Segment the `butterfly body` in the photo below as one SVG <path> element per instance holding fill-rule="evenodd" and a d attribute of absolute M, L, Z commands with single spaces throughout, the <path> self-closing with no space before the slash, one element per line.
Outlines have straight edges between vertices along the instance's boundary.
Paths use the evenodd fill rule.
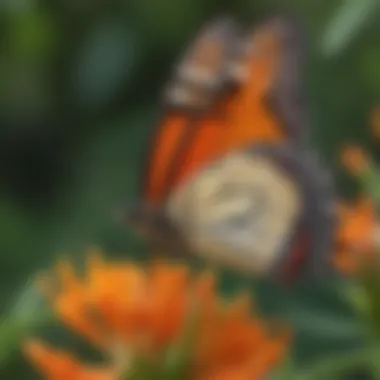
<path fill-rule="evenodd" d="M 305 142 L 303 129 L 308 127 L 306 113 L 302 106 L 298 78 L 298 45 L 294 40 L 294 25 L 280 18 L 263 24 L 251 31 L 239 32 L 232 23 L 217 22 L 204 32 L 178 67 L 164 94 L 165 111 L 158 124 L 148 159 L 148 164 L 141 191 L 143 202 L 128 218 L 133 225 L 144 226 L 146 234 L 156 246 L 161 242 L 169 242 L 178 251 L 197 255 L 210 262 L 216 262 L 253 275 L 284 279 L 296 275 L 301 269 L 317 275 L 328 267 L 328 254 L 332 246 L 334 225 L 332 184 L 330 179 Z M 209 44 L 214 37 L 210 55 L 201 60 L 202 55 L 208 55 L 200 47 L 205 41 Z M 194 102 L 192 96 L 176 96 L 179 92 L 188 93 L 189 88 L 198 89 L 193 94 L 200 102 Z M 195 75 L 201 65 L 205 75 Z M 230 33 L 231 39 L 223 38 Z M 234 50 L 231 45 L 240 46 Z"/>

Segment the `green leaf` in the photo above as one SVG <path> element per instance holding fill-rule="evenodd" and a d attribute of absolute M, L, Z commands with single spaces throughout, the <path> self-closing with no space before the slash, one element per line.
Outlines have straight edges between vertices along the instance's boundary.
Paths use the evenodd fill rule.
<path fill-rule="evenodd" d="M 42 252 L 44 247 L 44 243 L 41 239 L 39 227 L 36 219 L 27 214 L 19 207 L 8 199 L 0 199 L 0 228 L 2 232 L 0 242 L 0 267 L 2 271 L 0 279 L 1 288 L 8 291 L 0 292 L 0 301 L 3 306 L 11 301 L 11 296 L 14 296 L 14 291 L 18 290 L 20 282 L 26 280 L 25 276 L 29 274 L 28 272 L 36 267 L 42 258 Z"/>
<path fill-rule="evenodd" d="M 34 315 L 43 305 L 42 299 L 34 283 L 34 278 L 26 282 L 24 289 L 20 292 L 20 296 L 15 298 L 12 306 L 9 310 L 9 316 L 17 319 L 20 318 L 26 318 L 33 317 Z"/>
<path fill-rule="evenodd" d="M 311 310 L 303 310 L 301 309 L 285 314 L 288 319 L 300 334 L 312 334 L 315 340 L 327 339 L 336 341 L 337 340 L 352 340 L 360 338 L 364 336 L 365 330 L 361 324 L 354 320 L 345 316 L 318 310 L 317 309 Z"/>
<path fill-rule="evenodd" d="M 360 63 L 361 72 L 360 75 L 363 80 L 368 88 L 374 91 L 375 94 L 378 94 L 380 90 L 380 50 L 377 43 L 376 45 L 366 49 L 358 56 Z"/>
<path fill-rule="evenodd" d="M 194 349 L 197 337 L 197 332 L 199 325 L 199 314 L 200 310 L 197 304 L 195 303 L 188 312 L 181 334 L 172 346 L 170 346 L 165 356 L 163 366 L 163 374 L 165 379 L 170 380 L 185 380 L 189 371 L 189 367 L 191 364 L 192 355 L 194 354 Z"/>
<path fill-rule="evenodd" d="M 377 269 L 378 265 L 373 268 L 368 268 L 361 274 L 359 282 L 359 286 L 362 286 L 363 290 L 367 294 L 368 311 L 366 314 L 368 326 L 371 330 L 373 338 L 378 340 L 380 337 L 380 281 Z"/>
<path fill-rule="evenodd" d="M 374 368 L 373 364 L 379 362 L 380 356 L 380 350 L 378 346 L 373 346 L 375 347 L 362 348 L 346 353 L 333 355 L 333 356 L 323 358 L 315 363 L 310 363 L 304 366 L 304 370 L 295 379 L 304 380 L 337 379 L 337 376 L 359 368 L 364 368 L 369 370 L 372 372 Z"/>
<path fill-rule="evenodd" d="M 321 46 L 322 52 L 327 58 L 341 53 L 358 34 L 363 28 L 365 24 L 369 22 L 377 14 L 379 3 L 377 0 L 344 0 L 341 5 L 337 10 L 335 15 L 328 22 L 325 32 L 322 37 Z"/>
<path fill-rule="evenodd" d="M 352 305 L 356 312 L 360 315 L 364 317 L 368 319 L 371 311 L 371 300 L 369 295 L 365 288 L 356 283 L 347 284 L 345 293 L 347 298 Z"/>
<path fill-rule="evenodd" d="M 125 380 L 147 380 L 158 379 L 156 380 L 162 379 L 162 372 L 160 364 L 146 359 L 141 357 L 136 357 L 133 362 L 132 367 L 126 374 Z"/>
<path fill-rule="evenodd" d="M 364 189 L 368 194 L 376 203 L 379 208 L 380 206 L 380 169 L 377 165 L 373 164 L 372 165 L 368 171 L 364 173 L 361 179 Z"/>
<path fill-rule="evenodd" d="M 17 349 L 22 339 L 27 335 L 37 328 L 47 323 L 53 319 L 53 314 L 43 303 L 41 298 L 32 280 L 27 282 L 20 294 L 14 298 L 13 302 L 4 316 L 0 320 L 0 365 L 6 361 Z"/>
<path fill-rule="evenodd" d="M 10 357 L 18 348 L 23 338 L 39 327 L 51 321 L 53 317 L 50 311 L 40 309 L 31 315 L 25 316 L 20 316 L 16 317 L 13 315 L 4 316 L 0 321 L 0 366 L 5 364 Z"/>
<path fill-rule="evenodd" d="M 295 379 L 296 371 L 296 365 L 292 358 L 288 357 L 276 370 L 271 373 L 268 380 L 293 380 Z"/>

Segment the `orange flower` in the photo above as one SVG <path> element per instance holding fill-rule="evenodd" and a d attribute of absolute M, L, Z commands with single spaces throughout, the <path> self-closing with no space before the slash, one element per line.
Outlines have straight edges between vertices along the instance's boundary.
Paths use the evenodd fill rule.
<path fill-rule="evenodd" d="M 370 159 L 365 151 L 361 147 L 353 145 L 349 145 L 344 148 L 342 152 L 341 159 L 342 163 L 349 171 L 355 175 L 360 175 L 364 172 L 368 170 L 370 163 Z"/>
<path fill-rule="evenodd" d="M 376 237 L 377 231 L 376 222 L 375 207 L 374 203 L 371 199 L 367 198 L 359 201 L 354 205 L 350 207 L 346 205 L 341 205 L 339 210 L 340 226 L 338 233 L 338 238 L 339 250 L 335 260 L 336 265 L 338 269 L 345 273 L 351 273 L 356 272 L 361 264 L 365 264 L 372 261 L 374 252 L 377 247 Z"/>
<path fill-rule="evenodd" d="M 157 263 L 146 270 L 134 264 L 121 262 L 105 262 L 95 253 L 88 261 L 86 276 L 82 279 L 76 275 L 71 264 L 66 261 L 57 267 L 58 283 L 54 290 L 54 279 L 43 279 L 42 283 L 54 310 L 65 323 L 106 353 L 109 359 L 107 366 L 93 367 L 83 365 L 71 356 L 57 351 L 38 341 L 32 340 L 25 344 L 25 354 L 48 380 L 115 380 L 127 374 L 137 356 L 160 362 L 169 348 L 178 341 L 191 311 L 195 307 L 198 313 L 193 355 L 188 380 L 221 380 L 226 379 L 247 380 L 260 379 L 284 357 L 289 343 L 289 333 L 286 328 L 273 334 L 258 318 L 253 318 L 250 314 L 251 305 L 249 297 L 243 296 L 231 304 L 225 304 L 216 296 L 214 276 L 209 272 L 193 277 L 185 265 Z"/>

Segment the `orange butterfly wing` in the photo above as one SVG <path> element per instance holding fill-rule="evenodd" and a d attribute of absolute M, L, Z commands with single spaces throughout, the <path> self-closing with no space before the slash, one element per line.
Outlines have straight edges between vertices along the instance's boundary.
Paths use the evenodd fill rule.
<path fill-rule="evenodd" d="M 274 84 L 280 60 L 281 48 L 279 39 L 275 29 L 265 26 L 253 34 L 252 48 L 239 64 L 246 74 L 237 91 L 233 91 L 212 110 L 206 115 L 192 122 L 189 114 L 168 113 L 160 125 L 154 140 L 153 149 L 150 156 L 145 191 L 145 200 L 153 204 L 158 204 L 163 201 L 168 192 L 180 184 L 206 164 L 218 158 L 231 151 L 256 142 L 273 143 L 281 141 L 285 138 L 283 128 L 279 124 L 277 119 L 266 103 L 265 98 Z M 176 171 L 168 182 L 168 171 L 174 167 Z"/>
<path fill-rule="evenodd" d="M 259 142 L 267 143 L 280 141 L 284 139 L 283 127 L 279 125 L 277 120 L 265 102 L 266 97 L 269 93 L 274 83 L 278 65 L 280 60 L 278 42 L 275 35 L 271 31 L 263 30 L 256 33 L 260 34 L 255 38 L 254 44 L 256 53 L 251 51 L 242 68 L 247 72 L 246 80 L 239 91 L 235 96 L 229 107 L 228 114 L 228 127 L 226 133 L 226 151 L 236 149 L 252 143 Z"/>
<path fill-rule="evenodd" d="M 221 117 L 216 116 L 205 118 L 194 125 L 191 124 L 187 115 L 169 115 L 160 127 L 158 134 L 156 135 L 154 149 L 150 157 L 149 164 L 147 183 L 145 191 L 146 200 L 152 204 L 156 204 L 162 201 L 168 186 L 168 172 L 174 165 L 174 169 L 177 169 L 174 177 L 171 186 L 176 186 L 182 181 L 198 169 L 202 164 L 218 157 L 224 152 L 225 145 L 223 139 L 225 132 L 225 124 Z"/>

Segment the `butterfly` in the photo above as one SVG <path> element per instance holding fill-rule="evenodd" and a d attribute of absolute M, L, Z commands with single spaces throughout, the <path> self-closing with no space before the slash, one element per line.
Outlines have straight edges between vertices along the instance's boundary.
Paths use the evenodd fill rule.
<path fill-rule="evenodd" d="M 252 27 L 243 27 L 232 18 L 218 17 L 205 25 L 183 53 L 163 91 L 160 101 L 161 113 L 148 148 L 146 169 L 141 182 L 141 202 L 127 213 L 126 220 L 142 233 L 158 248 L 176 252 L 187 252 L 203 258 L 253 275 L 281 279 L 293 279 L 302 271 L 318 276 L 328 268 L 328 255 L 334 243 L 334 198 L 332 182 L 328 172 L 321 164 L 309 143 L 310 126 L 301 78 L 304 47 L 297 23 L 286 17 L 275 17 Z"/>

